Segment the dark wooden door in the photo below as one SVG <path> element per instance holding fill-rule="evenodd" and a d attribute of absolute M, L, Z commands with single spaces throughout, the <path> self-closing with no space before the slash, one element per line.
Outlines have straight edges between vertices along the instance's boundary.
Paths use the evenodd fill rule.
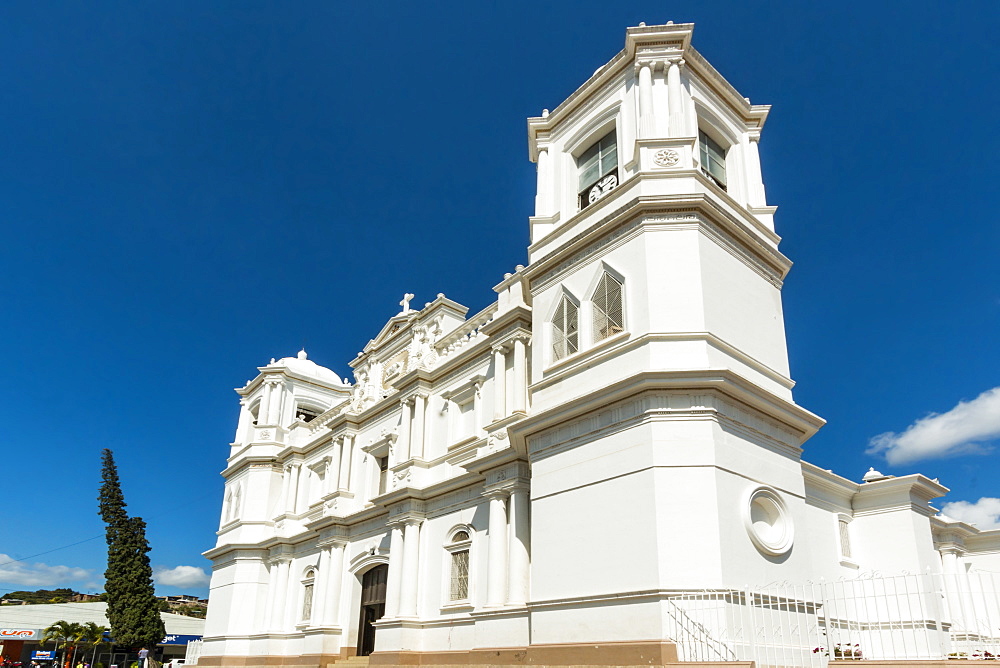
<path fill-rule="evenodd" d="M 357 653 L 358 656 L 368 656 L 374 651 L 376 630 L 373 623 L 378 620 L 384 615 L 385 607 L 388 566 L 384 564 L 375 567 L 363 574 L 362 585 Z"/>

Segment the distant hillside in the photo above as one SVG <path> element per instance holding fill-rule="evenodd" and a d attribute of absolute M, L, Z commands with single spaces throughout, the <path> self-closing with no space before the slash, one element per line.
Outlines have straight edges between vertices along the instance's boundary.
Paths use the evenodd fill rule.
<path fill-rule="evenodd" d="M 8 600 L 17 600 L 24 601 L 29 604 L 65 603 L 72 602 L 73 597 L 80 597 L 81 593 L 69 588 L 60 588 L 51 590 L 42 589 L 34 591 L 14 591 L 6 593 L 0 596 L 0 601 L 5 602 Z M 99 598 L 103 599 L 103 595 Z"/>

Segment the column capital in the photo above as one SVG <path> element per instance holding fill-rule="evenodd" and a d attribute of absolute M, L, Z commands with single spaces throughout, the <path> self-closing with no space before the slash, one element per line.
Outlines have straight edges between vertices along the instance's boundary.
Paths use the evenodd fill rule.
<path fill-rule="evenodd" d="M 645 67 L 649 67 L 651 72 L 655 67 L 656 61 L 646 58 L 641 59 L 637 59 L 634 64 L 634 70 L 637 75 L 641 69 Z"/>
<path fill-rule="evenodd" d="M 748 139 L 752 142 L 756 143 L 760 141 L 761 133 L 759 129 L 755 129 L 757 130 L 752 130 L 748 132 Z"/>
<path fill-rule="evenodd" d="M 485 490 L 482 494 L 483 497 L 490 500 L 497 499 L 506 500 L 509 496 L 509 490 L 505 488 L 494 488 Z"/>
<path fill-rule="evenodd" d="M 502 341 L 504 342 L 494 343 L 491 347 L 491 351 L 495 354 L 499 353 L 502 354 L 506 354 L 508 347 L 508 341 Z"/>

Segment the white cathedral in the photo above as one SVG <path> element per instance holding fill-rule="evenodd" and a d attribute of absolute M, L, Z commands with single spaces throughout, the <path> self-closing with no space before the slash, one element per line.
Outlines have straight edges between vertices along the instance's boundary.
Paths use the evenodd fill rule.
<path fill-rule="evenodd" d="M 526 265 L 503 277 L 493 304 L 476 314 L 442 295 L 417 309 L 406 294 L 401 309 L 351 362 L 354 383 L 298 354 L 261 366 L 257 377 L 239 390 L 241 414 L 225 471 L 225 497 L 217 545 L 205 554 L 213 561 L 209 613 L 198 665 L 324 667 L 337 661 L 380 665 L 661 665 L 684 661 L 755 661 L 760 665 L 819 665 L 846 659 L 976 658 L 1000 652 L 1000 616 L 990 570 L 1000 571 L 1000 531 L 985 531 L 938 515 L 930 503 L 948 489 L 923 475 L 892 477 L 870 471 L 863 481 L 850 480 L 801 460 L 803 445 L 825 422 L 793 401 L 780 292 L 791 263 L 782 253 L 762 181 L 757 145 L 770 108 L 740 95 L 690 44 L 693 24 L 629 27 L 624 48 L 554 110 L 527 121 L 530 159 L 537 164 L 537 192 Z"/>

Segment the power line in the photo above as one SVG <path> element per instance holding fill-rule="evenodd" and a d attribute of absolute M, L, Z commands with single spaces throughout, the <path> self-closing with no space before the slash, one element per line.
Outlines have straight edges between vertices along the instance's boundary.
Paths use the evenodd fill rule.
<path fill-rule="evenodd" d="M 85 543 L 99 538 L 103 538 L 105 534 L 101 534 L 73 543 L 58 547 L 19 559 L 11 559 L 8 561 L 0 563 L 0 566 L 4 566 L 11 563 L 20 562 L 57 551 Z"/>

